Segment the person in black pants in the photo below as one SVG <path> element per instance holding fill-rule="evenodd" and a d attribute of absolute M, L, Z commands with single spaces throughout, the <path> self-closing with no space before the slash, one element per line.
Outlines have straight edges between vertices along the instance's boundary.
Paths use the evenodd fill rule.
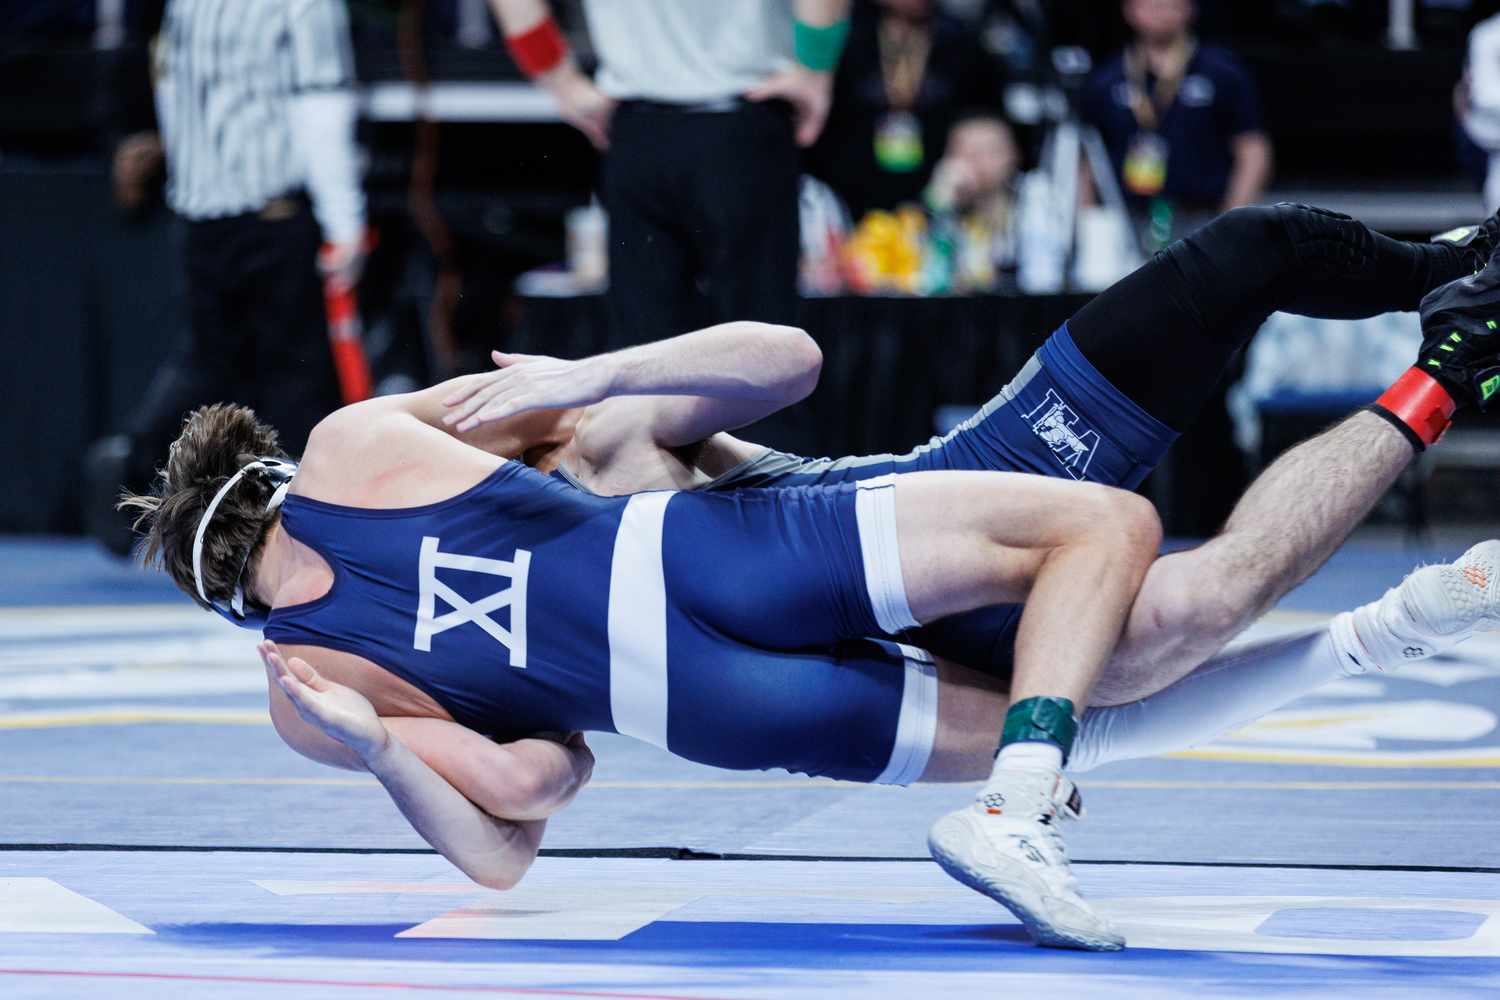
<path fill-rule="evenodd" d="M 300 454 L 315 423 L 340 405 L 339 389 L 327 341 L 327 323 L 316 259 L 322 236 L 304 198 L 279 199 L 261 212 L 187 223 L 184 245 L 187 275 L 188 325 L 151 384 L 127 431 L 136 446 L 129 474 L 132 481 L 150 481 L 156 461 L 180 432 L 183 414 L 206 400 L 242 402 L 280 429 L 285 449 Z"/>
<path fill-rule="evenodd" d="M 696 110 L 691 106 L 627 100 L 615 111 L 604 175 L 604 201 L 610 212 L 610 301 L 618 346 L 638 344 L 732 318 L 786 324 L 794 322 L 797 314 L 798 216 L 798 158 L 791 108 L 783 101 L 756 103 L 739 100 L 731 110 Z"/>

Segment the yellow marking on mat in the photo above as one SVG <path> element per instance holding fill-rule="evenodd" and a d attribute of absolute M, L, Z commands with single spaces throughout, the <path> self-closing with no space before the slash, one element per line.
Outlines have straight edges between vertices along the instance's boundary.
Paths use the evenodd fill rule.
<path fill-rule="evenodd" d="M 271 725 L 271 719 L 267 711 L 156 708 L 148 707 L 124 707 L 58 712 L 29 712 L 0 715 L 0 730 L 9 729 L 44 728 L 97 725 L 112 725 L 156 722 Z"/>
<path fill-rule="evenodd" d="M 1343 714 L 1287 719 L 1262 719 L 1252 723 L 1257 729 L 1293 729 L 1317 727 L 1369 720 L 1383 714 L 1378 711 L 1356 711 Z"/>

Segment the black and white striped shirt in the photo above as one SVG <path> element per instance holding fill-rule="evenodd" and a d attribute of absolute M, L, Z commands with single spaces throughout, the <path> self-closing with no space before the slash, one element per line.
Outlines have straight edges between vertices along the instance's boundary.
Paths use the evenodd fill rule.
<path fill-rule="evenodd" d="M 355 107 L 353 63 L 347 16 L 342 0 L 169 0 L 156 52 L 156 100 L 168 165 L 168 199 L 174 209 L 189 219 L 206 219 L 256 211 L 274 199 L 305 188 L 313 198 L 315 212 L 329 240 L 357 239 L 363 228 L 363 202 L 353 141 Z"/>

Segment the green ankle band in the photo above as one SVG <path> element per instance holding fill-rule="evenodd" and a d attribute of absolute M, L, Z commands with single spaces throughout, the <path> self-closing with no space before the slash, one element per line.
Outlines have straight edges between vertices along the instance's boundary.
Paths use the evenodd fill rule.
<path fill-rule="evenodd" d="M 1011 705 L 1007 712 L 1000 745 L 1001 749 L 1012 743 L 1034 741 L 1051 743 L 1060 747 L 1065 761 L 1073 743 L 1077 729 L 1073 703 L 1068 699 L 1041 696 L 1025 699 Z"/>
<path fill-rule="evenodd" d="M 830 72 L 836 67 L 849 32 L 849 21 L 845 19 L 825 27 L 814 27 L 799 21 L 794 22 L 794 50 L 796 59 L 805 67 L 815 72 L 823 73 Z"/>

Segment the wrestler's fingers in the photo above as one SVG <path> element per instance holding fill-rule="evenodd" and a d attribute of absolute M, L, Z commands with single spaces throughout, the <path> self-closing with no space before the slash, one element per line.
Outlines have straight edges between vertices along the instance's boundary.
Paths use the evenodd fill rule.
<path fill-rule="evenodd" d="M 503 370 L 475 378 L 468 384 L 456 390 L 443 399 L 443 406 L 455 407 L 465 403 L 470 407 L 490 397 L 495 391 L 495 384 L 504 380 L 507 374 Z"/>
<path fill-rule="evenodd" d="M 312 665 L 303 659 L 295 656 L 286 661 L 288 672 L 300 682 L 312 690 L 321 693 L 329 690 L 332 685 L 318 673 Z"/>
<path fill-rule="evenodd" d="M 269 641 L 264 641 L 257 644 L 257 651 L 261 657 L 269 675 L 274 679 L 279 678 L 285 670 L 285 665 L 275 644 Z"/>
<path fill-rule="evenodd" d="M 458 429 L 462 431 L 471 429 L 485 423 L 495 422 L 526 411 L 550 408 L 551 401 L 539 393 L 532 392 L 521 395 L 512 395 L 507 398 L 492 400 L 485 405 L 459 425 Z"/>

